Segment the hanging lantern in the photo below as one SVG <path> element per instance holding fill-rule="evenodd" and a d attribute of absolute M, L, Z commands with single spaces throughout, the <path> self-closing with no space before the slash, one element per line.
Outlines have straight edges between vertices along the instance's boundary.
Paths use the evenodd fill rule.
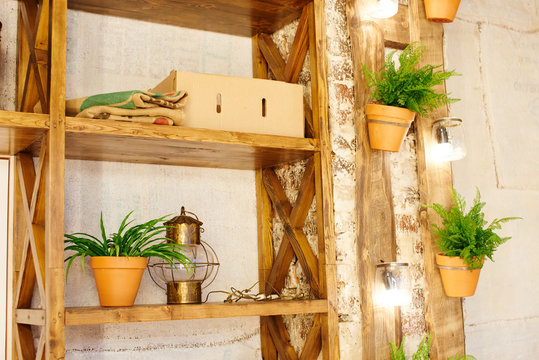
<path fill-rule="evenodd" d="M 377 265 L 375 284 L 375 305 L 383 307 L 408 305 L 411 301 L 408 268 L 408 263 L 387 262 L 383 262 Z"/>
<path fill-rule="evenodd" d="M 433 150 L 433 157 L 440 161 L 453 161 L 461 159 L 465 157 L 466 151 L 464 137 L 464 127 L 461 119 L 453 117 L 447 117 L 436 120 L 433 124 L 433 135 L 435 140 L 435 144 Z"/>
<path fill-rule="evenodd" d="M 195 214 L 187 211 L 182 206 L 180 215 L 163 224 L 168 227 L 165 235 L 169 241 L 182 245 L 184 254 L 192 261 L 192 267 L 186 266 L 178 262 L 174 262 L 172 266 L 167 262 L 159 262 L 149 264 L 149 272 L 152 279 L 157 285 L 166 291 L 167 295 L 167 304 L 192 304 L 201 303 L 202 294 L 202 290 L 211 284 L 216 277 L 220 266 L 217 255 L 211 246 L 201 240 L 200 235 L 204 230 L 201 226 L 203 224 Z M 186 215 L 191 213 L 194 217 Z"/>

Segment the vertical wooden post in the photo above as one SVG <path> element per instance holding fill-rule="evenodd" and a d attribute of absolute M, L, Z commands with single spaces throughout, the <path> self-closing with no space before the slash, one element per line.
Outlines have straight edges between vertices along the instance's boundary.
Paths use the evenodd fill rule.
<path fill-rule="evenodd" d="M 328 107 L 327 58 L 324 0 L 315 0 L 308 5 L 310 13 L 309 29 L 312 101 L 313 131 L 315 138 L 319 139 L 320 152 L 315 155 L 315 190 L 317 207 L 319 250 L 318 258 L 320 297 L 328 300 L 328 313 L 321 315 L 322 352 L 324 359 L 338 359 L 340 355 L 339 350 L 339 333 L 337 303 L 335 239 L 332 171 L 331 144 L 329 130 Z"/>
<path fill-rule="evenodd" d="M 266 293 L 266 282 L 273 265 L 273 237 L 272 232 L 271 203 L 262 179 L 262 169 L 258 169 L 256 173 L 257 218 L 258 226 L 258 251 L 259 273 L 259 287 L 260 293 Z M 277 350 L 272 340 L 268 326 L 269 326 L 270 317 L 260 317 L 260 325 L 262 358 L 265 360 L 277 360 Z M 252 39 L 253 65 L 253 77 L 258 78 L 267 79 L 268 71 L 268 66 L 259 48 L 258 41 L 259 36 L 255 35 Z"/>
<path fill-rule="evenodd" d="M 426 320 L 428 328 L 433 337 L 431 353 L 431 359 L 437 359 L 444 360 L 456 354 L 465 354 L 462 305 L 460 298 L 449 298 L 444 294 L 438 269 L 435 264 L 435 255 L 438 250 L 431 229 L 431 224 L 440 224 L 440 218 L 433 212 L 422 209 L 420 215 L 420 221 L 424 251 L 424 259 L 426 286 Z M 447 106 L 443 106 L 430 114 L 431 118 L 420 118 L 416 120 L 417 128 L 417 152 L 420 199 L 422 204 L 430 204 L 436 202 L 448 207 L 451 203 L 451 193 L 452 181 L 451 166 L 449 162 L 435 162 L 431 157 L 433 142 L 431 133 L 433 120 L 449 115 Z M 412 41 L 419 41 L 421 45 L 427 46 L 422 58 L 420 66 L 427 64 L 443 64 L 443 25 L 427 21 L 422 0 L 409 0 L 410 28 L 410 36 Z M 437 90 L 445 92 L 445 85 L 441 85 Z"/>
<path fill-rule="evenodd" d="M 362 64 L 373 70 L 379 70 L 384 64 L 384 40 L 383 29 L 371 19 L 365 17 L 367 1 L 361 0 L 347 0 L 347 19 L 352 48 L 355 93 L 354 114 L 358 144 L 356 162 L 358 229 L 359 278 L 361 283 L 362 340 L 363 360 L 386 359 L 390 352 L 389 341 L 400 341 L 401 334 L 400 313 L 398 308 L 377 308 L 373 301 L 373 294 L 376 270 L 376 264 L 381 261 L 394 261 L 396 257 L 396 239 L 391 184 L 391 177 L 389 169 L 389 153 L 370 149 L 367 131 L 367 120 L 364 113 L 365 106 L 370 100 L 370 90 L 366 87 L 362 69 Z"/>
<path fill-rule="evenodd" d="M 50 86 L 49 90 L 50 98 L 50 127 L 48 139 L 49 145 L 49 154 L 46 189 L 46 286 L 46 323 L 45 327 L 46 337 L 46 360 L 64 359 L 65 355 L 64 293 L 64 268 L 63 264 L 64 252 L 63 238 L 64 230 L 64 202 L 65 138 L 65 84 L 66 50 L 67 0 L 52 0 L 50 4 L 50 61 Z"/>

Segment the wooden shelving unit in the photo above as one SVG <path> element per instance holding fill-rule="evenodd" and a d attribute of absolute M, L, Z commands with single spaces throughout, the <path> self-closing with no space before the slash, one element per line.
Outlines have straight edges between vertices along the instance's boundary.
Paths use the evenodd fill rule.
<path fill-rule="evenodd" d="M 222 0 L 212 1 L 145 0 L 137 2 L 135 11 L 131 1 L 53 0 L 54 1 L 20 1 L 22 24 L 19 29 L 19 65 L 18 108 L 27 112 L 0 111 L 0 154 L 15 156 L 14 252 L 13 256 L 14 344 L 12 358 L 21 360 L 38 358 L 65 359 L 65 326 L 75 325 L 253 316 L 261 316 L 261 344 L 264 359 L 316 359 L 321 352 L 324 359 L 339 359 L 331 163 L 331 154 L 327 116 L 327 82 L 325 54 L 324 0 L 260 1 L 241 0 L 231 1 Z M 268 294 L 282 287 L 291 260 L 296 255 L 309 280 L 315 299 L 305 300 L 220 304 L 180 305 L 141 305 L 128 308 L 64 307 L 64 267 L 63 241 L 64 219 L 64 159 L 76 159 L 256 170 L 259 265 L 260 291 Z M 90 120 L 64 116 L 67 6 L 73 9 L 253 37 L 254 76 L 267 78 L 269 69 L 278 80 L 296 82 L 308 49 L 311 53 L 312 107 L 306 113 L 307 138 L 300 138 L 98 120 Z M 289 205 L 272 167 L 304 159 L 307 166 L 296 203 Z M 314 321 L 302 353 L 298 356 L 292 347 L 281 315 L 315 313 Z M 290 57 L 285 63 L 268 35 L 299 16 L 300 21 Z M 301 229 L 313 198 L 317 203 L 318 256 L 314 255 Z M 273 254 L 270 213 L 273 207 L 284 222 L 286 235 L 277 254 Z M 29 114 L 36 101 L 40 101 L 49 114 Z M 32 325 L 44 327 L 35 348 Z M 35 289 L 39 292 L 41 303 L 37 309 L 31 307 Z M 32 157 L 39 157 L 36 168 Z"/>

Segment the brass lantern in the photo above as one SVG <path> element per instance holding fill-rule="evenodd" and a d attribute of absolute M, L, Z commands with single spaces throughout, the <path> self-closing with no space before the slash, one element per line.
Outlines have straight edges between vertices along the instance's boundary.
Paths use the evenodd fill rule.
<path fill-rule="evenodd" d="M 192 268 L 187 267 L 180 263 L 175 261 L 172 267 L 167 261 L 153 263 L 149 264 L 149 270 L 152 280 L 167 293 L 167 304 L 192 304 L 201 303 L 202 290 L 208 286 L 213 282 L 217 275 L 220 264 L 217 255 L 211 246 L 201 240 L 200 234 L 205 230 L 200 226 L 203 224 L 194 213 L 188 211 L 182 206 L 180 215 L 164 223 L 167 227 L 166 236 L 169 241 L 182 245 L 184 254 L 192 261 Z M 205 286 L 201 285 L 206 281 Z M 194 215 L 193 217 L 186 214 Z M 157 278 L 160 282 L 156 281 Z"/>

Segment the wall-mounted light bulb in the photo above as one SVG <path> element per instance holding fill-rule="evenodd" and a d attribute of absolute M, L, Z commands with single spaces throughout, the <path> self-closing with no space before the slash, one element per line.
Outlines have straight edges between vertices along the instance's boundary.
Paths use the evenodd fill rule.
<path fill-rule="evenodd" d="M 409 282 L 408 267 L 408 263 L 384 262 L 377 265 L 374 297 L 375 306 L 381 307 L 400 306 L 406 305 L 411 302 L 410 287 Z"/>
<path fill-rule="evenodd" d="M 375 18 L 389 18 L 395 15 L 398 11 L 398 0 L 374 0 L 374 3 L 371 9 L 370 15 Z"/>
<path fill-rule="evenodd" d="M 436 120 L 433 124 L 433 136 L 435 140 L 435 143 L 432 149 L 432 157 L 439 161 L 455 161 L 464 158 L 466 154 L 466 149 L 465 145 L 463 123 L 461 119 L 452 117 L 447 117 Z"/>

